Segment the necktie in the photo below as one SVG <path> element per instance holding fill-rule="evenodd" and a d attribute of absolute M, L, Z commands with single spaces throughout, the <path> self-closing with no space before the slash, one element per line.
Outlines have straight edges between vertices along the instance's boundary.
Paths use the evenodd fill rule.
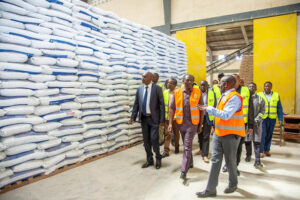
<path fill-rule="evenodd" d="M 146 112 L 147 99 L 148 91 L 148 86 L 146 86 L 146 88 L 143 100 L 142 107 L 142 114 L 144 115 L 148 114 Z"/>

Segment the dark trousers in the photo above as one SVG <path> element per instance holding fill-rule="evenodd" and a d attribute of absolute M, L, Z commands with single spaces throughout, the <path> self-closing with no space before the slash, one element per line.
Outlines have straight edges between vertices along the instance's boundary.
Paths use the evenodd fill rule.
<path fill-rule="evenodd" d="M 255 159 L 256 161 L 260 161 L 260 142 L 255 142 L 253 141 L 254 152 L 255 154 Z M 246 151 L 246 155 L 247 157 L 251 157 L 252 153 L 252 144 L 250 143 L 252 143 L 250 140 L 249 142 L 245 142 Z"/>
<path fill-rule="evenodd" d="M 266 152 L 270 152 L 271 143 L 274 129 L 276 123 L 276 119 L 273 119 L 267 118 L 263 120 L 262 125 L 262 130 L 261 147 L 260 152 L 262 153 Z"/>
<path fill-rule="evenodd" d="M 242 147 L 245 141 L 245 137 L 241 137 L 237 150 L 236 158 L 237 162 L 236 161 L 237 167 L 239 165 L 241 158 L 242 151 Z"/>
<path fill-rule="evenodd" d="M 238 182 L 237 175 L 237 169 L 236 160 L 237 148 L 241 137 L 236 135 L 228 135 L 220 137 L 215 134 L 213 135 L 212 146 L 212 157 L 211 162 L 212 164 L 211 169 L 209 175 L 208 182 L 206 190 L 210 191 L 211 192 L 216 192 L 216 188 L 218 184 L 218 179 L 222 163 L 223 158 L 223 154 L 224 155 L 228 170 L 229 176 L 229 187 L 233 187 L 237 186 Z"/>
<path fill-rule="evenodd" d="M 169 154 L 170 150 L 169 145 L 170 147 L 171 139 L 171 134 L 168 133 L 169 120 L 166 120 L 165 123 L 165 135 L 164 152 L 168 154 Z M 174 120 L 172 124 L 173 128 L 174 135 L 174 139 L 175 147 L 178 148 L 179 146 L 179 140 L 180 136 L 179 133 L 179 129 L 177 128 L 177 124 L 175 120 Z"/>
<path fill-rule="evenodd" d="M 184 129 L 183 128 L 181 125 L 180 129 L 179 129 L 181 134 L 184 147 L 183 156 L 181 171 L 182 172 L 188 172 L 189 169 L 192 164 L 193 166 L 193 161 L 192 148 L 193 140 L 196 133 L 196 131 L 192 131 Z"/>
<path fill-rule="evenodd" d="M 245 137 L 241 137 L 241 138 L 240 140 L 237 148 L 236 161 L 237 166 L 239 165 L 241 158 L 242 151 L 242 147 L 245 141 Z M 245 130 L 247 126 L 247 125 L 246 123 L 245 126 Z M 226 163 L 225 164 L 226 166 Z"/>
<path fill-rule="evenodd" d="M 198 135 L 198 141 L 200 149 L 201 151 L 202 149 L 202 157 L 207 157 L 209 152 L 209 144 L 211 128 L 212 126 L 207 123 L 206 119 L 204 119 L 203 122 L 203 128 L 201 133 L 199 134 Z"/>
<path fill-rule="evenodd" d="M 147 160 L 149 162 L 153 162 L 153 157 L 152 148 L 156 155 L 156 159 L 159 160 L 161 159 L 161 156 L 159 148 L 159 135 L 158 131 L 159 127 L 159 124 L 154 123 L 150 116 L 142 116 L 142 129 L 144 144 L 145 152 L 146 150 Z"/>

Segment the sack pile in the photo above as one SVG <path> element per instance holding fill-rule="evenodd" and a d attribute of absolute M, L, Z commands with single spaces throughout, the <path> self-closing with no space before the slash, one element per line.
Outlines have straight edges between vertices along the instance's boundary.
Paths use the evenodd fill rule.
<path fill-rule="evenodd" d="M 146 71 L 158 72 L 162 82 L 171 77 L 181 78 L 186 72 L 186 51 L 183 43 L 150 28 L 132 23 L 113 14 L 91 6 L 79 0 L 1 0 L 0 5 L 0 179 L 0 188 L 4 186 L 29 177 L 44 173 L 48 174 L 63 166 L 82 161 L 89 157 L 105 153 L 126 145 L 142 140 L 140 124 L 128 125 L 130 117 L 130 108 L 134 101 L 136 90 L 141 83 L 141 75 Z"/>

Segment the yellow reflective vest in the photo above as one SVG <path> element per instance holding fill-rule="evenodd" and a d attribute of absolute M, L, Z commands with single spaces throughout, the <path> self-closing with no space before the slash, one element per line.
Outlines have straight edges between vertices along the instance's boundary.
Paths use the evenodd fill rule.
<path fill-rule="evenodd" d="M 218 102 L 220 98 L 222 94 L 221 93 L 221 92 L 220 88 L 218 84 L 213 85 L 213 88 L 212 88 L 216 95 L 217 100 Z"/>
<path fill-rule="evenodd" d="M 212 89 L 208 89 L 207 100 L 207 105 L 214 107 L 215 103 L 215 99 L 214 92 Z M 209 119 L 211 122 L 212 120 L 213 122 L 214 116 L 209 114 Z"/>
<path fill-rule="evenodd" d="M 268 101 L 264 93 L 265 92 L 260 92 L 256 94 L 260 96 L 265 100 L 265 113 L 262 118 L 265 119 L 268 117 L 271 119 L 276 119 L 277 117 L 277 107 L 279 100 L 279 94 L 276 92 L 272 92 L 272 95 L 269 103 Z"/>
<path fill-rule="evenodd" d="M 157 83 L 157 85 L 161 87 L 162 89 L 163 87 L 163 83 Z"/>
<path fill-rule="evenodd" d="M 248 123 L 248 114 L 249 106 L 250 92 L 248 88 L 244 86 L 241 86 L 241 90 L 240 95 L 242 96 L 243 100 L 243 110 L 244 120 L 245 124 Z"/>
<path fill-rule="evenodd" d="M 167 90 L 164 90 L 163 95 L 165 107 L 165 120 L 169 119 L 168 118 L 169 112 L 168 108 L 169 110 L 169 89 L 165 89 Z M 176 116 L 176 114 L 174 117 L 175 120 Z"/>

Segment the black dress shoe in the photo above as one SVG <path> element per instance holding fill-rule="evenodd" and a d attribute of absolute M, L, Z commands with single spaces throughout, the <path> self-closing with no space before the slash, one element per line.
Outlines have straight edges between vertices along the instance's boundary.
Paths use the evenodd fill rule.
<path fill-rule="evenodd" d="M 225 164 L 222 169 L 223 172 L 227 172 L 228 170 L 226 164 Z"/>
<path fill-rule="evenodd" d="M 180 178 L 185 180 L 186 178 L 186 172 L 181 172 Z"/>
<path fill-rule="evenodd" d="M 251 160 L 251 156 L 247 156 L 245 159 L 246 162 L 250 162 Z"/>
<path fill-rule="evenodd" d="M 164 152 L 162 155 L 162 158 L 168 157 L 169 155 L 169 154 Z"/>
<path fill-rule="evenodd" d="M 205 191 L 199 192 L 196 193 L 197 197 L 200 198 L 212 197 L 216 197 L 217 193 L 216 195 L 216 192 L 210 192 L 206 190 Z"/>
<path fill-rule="evenodd" d="M 263 166 L 260 161 L 255 161 L 254 166 L 256 168 L 263 168 Z"/>
<path fill-rule="evenodd" d="M 161 160 L 156 160 L 156 169 L 160 169 L 161 167 Z"/>
<path fill-rule="evenodd" d="M 175 154 L 178 154 L 179 152 L 179 147 L 175 147 Z"/>
<path fill-rule="evenodd" d="M 231 187 L 228 186 L 224 191 L 224 193 L 233 193 L 237 188 L 237 186 Z"/>
<path fill-rule="evenodd" d="M 142 168 L 146 168 L 152 165 L 154 165 L 153 160 L 152 162 L 148 162 L 148 161 L 142 165 Z"/>

